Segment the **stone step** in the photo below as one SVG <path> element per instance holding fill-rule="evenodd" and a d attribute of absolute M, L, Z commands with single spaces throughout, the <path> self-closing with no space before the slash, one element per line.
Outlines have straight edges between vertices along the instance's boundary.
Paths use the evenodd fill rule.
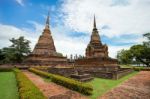
<path fill-rule="evenodd" d="M 79 80 L 79 81 L 84 82 L 89 81 L 95 79 L 92 77 L 87 77 L 89 78 L 84 78 Z"/>
<path fill-rule="evenodd" d="M 72 74 L 71 77 L 74 78 L 79 79 L 92 77 L 91 76 L 90 74 L 84 74 L 80 75 L 79 73 L 79 75 L 75 74 Z"/>

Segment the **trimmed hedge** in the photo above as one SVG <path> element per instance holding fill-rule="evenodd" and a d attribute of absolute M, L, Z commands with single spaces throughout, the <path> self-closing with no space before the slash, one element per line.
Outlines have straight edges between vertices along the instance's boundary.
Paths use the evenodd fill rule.
<path fill-rule="evenodd" d="M 0 72 L 8 72 L 12 71 L 12 68 L 5 68 L 1 67 L 3 68 L 0 67 Z"/>
<path fill-rule="evenodd" d="M 70 78 L 68 78 L 61 76 L 45 72 L 38 70 L 34 68 L 29 68 L 29 71 L 33 72 L 38 75 L 48 78 L 50 78 L 52 82 L 56 83 L 72 90 L 73 90 L 77 91 L 86 95 L 91 95 L 93 90 L 93 88 L 90 84 L 86 84 L 75 80 Z"/>
<path fill-rule="evenodd" d="M 47 66 L 35 66 L 34 68 L 39 70 L 46 71 L 47 71 L 49 67 Z"/>
<path fill-rule="evenodd" d="M 20 99 L 46 99 L 46 98 L 43 94 L 30 80 L 18 69 L 15 69 L 13 70 L 16 76 L 18 87 L 19 91 Z"/>
<path fill-rule="evenodd" d="M 150 71 L 150 68 L 136 68 L 134 67 L 132 68 L 136 71 Z"/>

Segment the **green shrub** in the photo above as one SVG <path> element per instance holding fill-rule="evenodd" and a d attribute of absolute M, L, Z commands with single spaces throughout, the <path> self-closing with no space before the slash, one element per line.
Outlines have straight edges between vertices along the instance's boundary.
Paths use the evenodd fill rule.
<path fill-rule="evenodd" d="M 12 68 L 1 68 L 0 66 L 0 72 L 8 72 L 12 71 Z"/>
<path fill-rule="evenodd" d="M 53 74 L 52 74 L 38 70 L 34 68 L 29 68 L 30 71 L 33 72 L 38 75 L 48 78 L 50 78 L 52 82 L 56 83 L 65 87 L 69 88 L 69 89 L 77 91 L 86 95 L 91 95 L 93 90 L 93 88 L 90 84 L 86 84 L 70 78 L 68 78 L 61 76 Z"/>
<path fill-rule="evenodd" d="M 41 91 L 40 93 L 40 90 L 27 78 L 20 70 L 16 69 L 13 70 L 16 76 L 18 87 L 20 98 L 21 99 L 46 99 L 46 98 L 42 93 Z"/>
<path fill-rule="evenodd" d="M 50 67 L 46 66 L 37 66 L 33 68 L 36 68 L 34 69 L 42 70 L 46 70 Z"/>
<path fill-rule="evenodd" d="M 34 73 L 43 77 L 50 78 L 54 75 L 46 72 L 43 72 L 43 71 L 33 68 L 29 68 L 29 71 L 34 72 Z"/>
<path fill-rule="evenodd" d="M 148 67 L 134 67 L 132 68 L 136 71 L 150 71 L 150 68 Z"/>

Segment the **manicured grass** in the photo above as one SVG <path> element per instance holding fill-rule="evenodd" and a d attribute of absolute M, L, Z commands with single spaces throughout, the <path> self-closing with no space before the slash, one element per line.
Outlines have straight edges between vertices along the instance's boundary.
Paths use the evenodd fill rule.
<path fill-rule="evenodd" d="M 134 72 L 132 73 L 127 75 L 123 77 L 118 80 L 112 80 L 108 79 L 96 78 L 90 82 L 87 82 L 92 85 L 94 90 L 93 91 L 93 96 L 92 94 L 90 98 L 95 99 L 100 96 L 102 95 L 111 89 L 115 87 L 123 82 L 128 79 L 137 74 L 139 72 Z"/>
<path fill-rule="evenodd" d="M 16 75 L 12 72 L 0 72 L 0 99 L 19 99 L 18 91 L 17 84 L 15 76 Z"/>

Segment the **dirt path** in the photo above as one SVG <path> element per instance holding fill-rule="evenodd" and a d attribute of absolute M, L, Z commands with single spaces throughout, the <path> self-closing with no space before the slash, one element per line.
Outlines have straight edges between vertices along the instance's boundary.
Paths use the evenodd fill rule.
<path fill-rule="evenodd" d="M 63 87 L 51 82 L 45 82 L 41 77 L 34 74 L 28 71 L 23 71 L 24 74 L 38 87 L 48 99 L 88 99 L 88 98 L 76 92 L 75 92 Z"/>
<path fill-rule="evenodd" d="M 130 79 L 119 86 L 113 89 L 105 94 L 101 97 L 98 99 L 150 99 L 150 71 L 142 71 L 140 72 L 135 76 L 131 78 Z"/>

